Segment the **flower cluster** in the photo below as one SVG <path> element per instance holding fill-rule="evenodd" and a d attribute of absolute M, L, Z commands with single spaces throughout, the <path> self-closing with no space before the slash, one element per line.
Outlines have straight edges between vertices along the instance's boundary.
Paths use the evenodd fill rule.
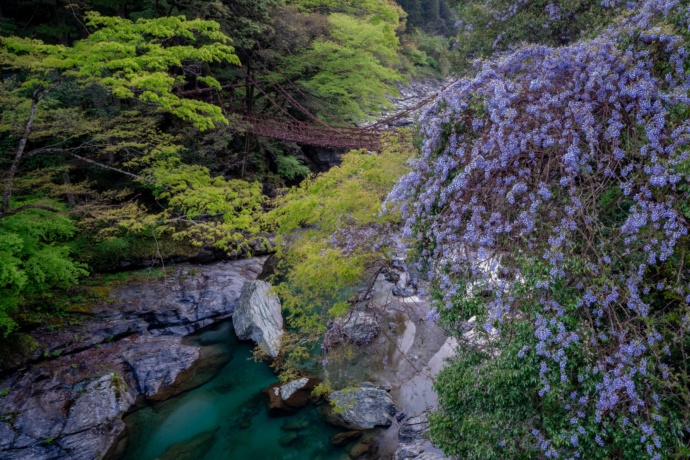
<path fill-rule="evenodd" d="M 604 422 L 622 418 L 644 435 L 638 440 L 650 458 L 659 458 L 663 449 L 656 432 L 661 416 L 663 398 L 654 393 L 652 382 L 670 378 L 664 359 L 671 351 L 653 319 L 655 312 L 649 295 L 665 291 L 683 297 L 688 289 L 679 275 L 676 283 L 661 283 L 650 274 L 674 257 L 678 246 L 688 233 L 688 225 L 680 209 L 689 198 L 678 185 L 687 179 L 681 169 L 689 163 L 690 121 L 673 115 L 676 109 L 690 105 L 688 54 L 681 36 L 662 21 L 684 8 L 676 0 L 648 0 L 625 3 L 630 10 L 618 24 L 593 40 L 558 48 L 534 45 L 525 47 L 499 59 L 484 62 L 476 75 L 453 84 L 423 117 L 423 151 L 414 171 L 400 180 L 388 199 L 388 206 L 399 206 L 406 220 L 405 235 L 432 242 L 422 250 L 421 266 L 429 267 L 429 277 L 442 292 L 447 306 L 466 293 L 462 286 L 487 281 L 486 259 L 497 256 L 510 275 L 491 284 L 493 296 L 486 301 L 485 330 L 500 331 L 502 324 L 524 314 L 518 289 L 525 282 L 524 261 L 547 267 L 530 294 L 542 309 L 532 320 L 537 344 L 532 350 L 540 359 L 541 397 L 546 397 L 557 383 L 577 388 L 566 408 L 572 415 L 568 449 L 559 448 L 535 426 L 535 445 L 547 456 L 582 456 L 583 439 L 590 434 L 598 446 L 611 441 Z M 569 362 L 574 350 L 585 350 L 593 357 L 588 366 L 574 374 Z M 557 286 L 570 286 L 578 299 L 571 305 L 556 294 Z M 584 432 L 584 420 L 595 420 L 600 426 L 598 433 Z M 548 13 L 556 19 L 561 10 L 550 3 Z M 606 8 L 621 2 L 603 1 Z"/>

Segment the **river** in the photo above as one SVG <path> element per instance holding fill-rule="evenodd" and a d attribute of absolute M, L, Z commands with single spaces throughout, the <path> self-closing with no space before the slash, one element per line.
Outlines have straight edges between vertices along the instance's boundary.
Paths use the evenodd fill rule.
<path fill-rule="evenodd" d="M 222 352 L 219 361 L 222 367 L 210 381 L 192 390 L 155 405 L 140 410 L 127 417 L 128 446 L 123 460 L 198 460 L 241 459 L 261 460 L 294 459 L 334 460 L 343 458 L 345 451 L 332 446 L 328 440 L 340 430 L 324 422 L 314 406 L 308 406 L 295 415 L 280 417 L 269 417 L 266 401 L 260 391 L 278 380 L 267 363 L 252 360 L 252 343 L 237 341 L 230 321 L 209 328 L 189 339 L 205 347 L 213 347 Z"/>

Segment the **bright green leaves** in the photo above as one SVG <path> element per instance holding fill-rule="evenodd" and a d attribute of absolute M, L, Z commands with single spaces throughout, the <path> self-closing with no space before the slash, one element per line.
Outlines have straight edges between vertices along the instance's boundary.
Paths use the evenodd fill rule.
<path fill-rule="evenodd" d="M 312 42 L 310 47 L 293 56 L 286 58 L 285 67 L 290 74 L 305 76 L 298 82 L 308 93 L 320 95 L 327 106 L 327 111 L 345 120 L 360 120 L 365 119 L 391 105 L 386 94 L 397 94 L 395 83 L 403 81 L 404 77 L 398 72 L 399 60 L 398 54 L 399 46 L 396 30 L 400 24 L 400 10 L 384 2 L 352 2 L 351 8 L 368 6 L 359 3 L 372 4 L 362 10 L 363 15 L 357 16 L 333 12 L 327 17 L 331 26 L 330 35 L 318 38 Z M 303 7 L 315 8 L 319 6 L 310 2 L 297 2 L 306 3 Z"/>
<path fill-rule="evenodd" d="M 149 217 L 156 220 L 156 232 L 169 235 L 176 240 L 186 240 L 197 246 L 211 245 L 228 252 L 252 251 L 251 243 L 257 243 L 257 236 L 260 231 L 259 219 L 262 212 L 263 197 L 261 184 L 257 182 L 251 183 L 241 180 L 227 180 L 221 177 L 212 177 L 206 168 L 194 165 L 181 165 L 172 169 L 157 167 L 152 170 L 156 185 L 158 197 L 166 202 L 166 209 L 161 214 Z M 179 226 L 184 220 L 193 225 Z"/>
<path fill-rule="evenodd" d="M 214 247 L 231 254 L 251 253 L 261 241 L 261 218 L 265 198 L 260 183 L 214 176 L 204 166 L 183 164 L 180 157 L 180 147 L 173 144 L 163 144 L 151 149 L 148 155 L 132 162 L 127 166 L 142 168 L 140 186 L 150 190 L 157 205 L 153 210 L 135 202 L 130 202 L 114 208 L 94 209 L 84 224 L 96 231 L 101 239 L 112 239 L 128 235 L 137 235 L 146 238 L 167 238 L 197 247 L 203 246 Z"/>
<path fill-rule="evenodd" d="M 303 178 L 309 175 L 311 172 L 309 168 L 300 162 L 300 160 L 293 156 L 278 154 L 276 157 L 277 172 L 280 177 L 290 181 Z"/>
<path fill-rule="evenodd" d="M 189 65 L 221 63 L 239 65 L 239 59 L 236 55 L 228 37 L 220 32 L 220 26 L 213 21 L 187 20 L 183 17 L 169 17 L 132 21 L 120 18 L 105 17 L 95 13 L 88 13 L 87 26 L 97 28 L 88 38 L 77 42 L 71 47 L 48 45 L 36 40 L 13 37 L 0 38 L 0 66 L 15 70 L 35 71 L 35 77 L 25 83 L 37 88 L 50 86 L 57 80 L 56 71 L 65 76 L 72 76 L 84 83 L 95 83 L 108 89 L 117 97 L 123 99 L 137 98 L 145 102 L 158 104 L 159 109 L 191 122 L 200 130 L 206 130 L 228 122 L 218 107 L 204 102 L 183 99 L 174 92 L 183 81 L 175 77 Z M 217 80 L 209 76 L 201 76 L 200 81 L 212 87 L 219 87 Z"/>
<path fill-rule="evenodd" d="M 193 20 L 188 21 L 181 17 L 169 17 L 147 20 L 141 19 L 135 22 L 119 18 L 107 18 L 91 12 L 87 17 L 89 26 L 101 28 L 86 39 L 79 42 L 73 47 L 75 58 L 75 71 L 80 78 L 93 79 L 109 88 L 120 97 L 135 97 L 139 95 L 140 99 L 158 104 L 161 110 L 171 113 L 184 120 L 190 121 L 200 130 L 212 129 L 216 124 L 228 124 L 219 107 L 204 102 L 182 99 L 173 92 L 178 83 L 171 70 L 194 62 L 239 64 L 239 59 L 234 53 L 234 48 L 227 43 L 231 40 L 220 32 L 220 26 L 212 21 Z M 220 87 L 219 83 L 209 75 L 200 79 L 209 86 Z"/>
<path fill-rule="evenodd" d="M 54 288 L 66 288 L 76 283 L 80 277 L 88 274 L 81 265 L 72 261 L 69 255 L 69 249 L 64 243 L 74 235 L 76 229 L 70 218 L 64 215 L 41 209 L 28 209 L 8 216 L 0 220 L 0 334 L 6 335 L 17 326 L 10 316 L 21 303 L 25 296 L 36 295 Z M 58 202 L 52 205 L 59 206 Z"/>

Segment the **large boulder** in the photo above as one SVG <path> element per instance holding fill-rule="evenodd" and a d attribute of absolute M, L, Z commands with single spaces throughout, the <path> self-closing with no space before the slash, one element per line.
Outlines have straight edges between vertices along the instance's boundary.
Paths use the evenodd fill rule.
<path fill-rule="evenodd" d="M 15 369 L 28 362 L 44 360 L 45 356 L 57 356 L 77 353 L 92 347 L 112 343 L 135 334 L 170 335 L 187 335 L 212 324 L 230 318 L 235 309 L 245 283 L 256 279 L 262 270 L 267 257 L 225 262 L 201 267 L 186 265 L 170 268 L 165 279 L 157 280 L 138 279 L 120 286 L 98 288 L 103 291 L 109 291 L 109 302 L 89 307 L 89 311 L 77 322 L 56 329 L 47 325 L 32 331 L 33 347 L 18 356 L 4 356 L 0 363 L 0 374 Z"/>
<path fill-rule="evenodd" d="M 173 388 L 184 383 L 178 381 L 178 377 L 185 371 L 191 368 L 200 356 L 200 351 L 199 347 L 182 344 L 180 337 L 166 337 L 144 336 L 136 339 L 137 344 L 124 351 L 122 356 L 136 383 L 136 389 L 139 394 L 151 399 L 165 399 L 181 391 Z M 132 339 L 127 338 L 121 342 L 126 343 Z"/>
<path fill-rule="evenodd" d="M 269 412 L 273 415 L 280 415 L 284 413 L 291 413 L 308 404 L 319 400 L 312 395 L 312 391 L 321 380 L 314 377 L 304 377 L 283 384 L 279 382 L 271 385 L 264 391 L 268 398 L 268 404 Z"/>
<path fill-rule="evenodd" d="M 124 429 L 124 424 L 120 419 L 133 404 L 135 392 L 127 384 L 119 372 L 111 371 L 78 381 L 69 387 L 61 386 L 59 381 L 44 379 L 52 373 L 40 368 L 39 372 L 31 373 L 18 381 L 1 403 L 0 412 L 7 414 L 7 409 L 16 407 L 20 411 L 0 424 L 0 459 L 50 459 L 65 458 L 86 460 L 103 457 Z"/>
<path fill-rule="evenodd" d="M 283 321 L 280 301 L 276 295 L 271 292 L 271 285 L 264 281 L 257 280 L 246 283 L 243 288 L 233 316 L 233 325 L 238 338 L 245 340 L 252 340 L 257 343 L 262 351 L 272 358 L 278 357 L 283 331 Z"/>
<path fill-rule="evenodd" d="M 341 343 L 349 343 L 361 346 L 371 343 L 376 337 L 381 329 L 375 315 L 355 310 L 342 317 L 336 319 L 329 323 L 328 329 L 325 342 L 326 347 L 335 346 Z"/>
<path fill-rule="evenodd" d="M 179 375 L 192 366 L 199 354 L 199 348 L 183 344 L 180 336 L 135 335 L 113 343 L 40 363 L 15 374 L 0 385 L 7 393 L 0 401 L 0 460 L 22 458 L 35 460 L 64 458 L 89 460 L 102 457 L 109 451 L 125 428 L 120 418 L 134 406 L 137 396 L 151 397 L 177 381 Z"/>
<path fill-rule="evenodd" d="M 388 388 L 365 382 L 360 387 L 349 388 L 331 393 L 328 398 L 332 405 L 336 407 L 336 411 L 331 407 L 327 408 L 324 414 L 328 422 L 352 430 L 362 430 L 369 429 L 379 426 L 385 427 L 390 426 L 397 410 Z"/>

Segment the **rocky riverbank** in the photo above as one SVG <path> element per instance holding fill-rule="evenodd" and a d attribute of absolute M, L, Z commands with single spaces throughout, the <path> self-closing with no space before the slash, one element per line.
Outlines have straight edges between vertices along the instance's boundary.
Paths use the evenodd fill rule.
<path fill-rule="evenodd" d="M 0 460 L 75 459 L 91 460 L 104 457 L 115 448 L 124 428 L 121 418 L 147 400 L 161 400 L 187 389 L 198 372 L 203 372 L 204 359 L 199 347 L 185 343 L 184 337 L 206 326 L 231 317 L 246 282 L 255 280 L 262 271 L 266 257 L 201 266 L 180 266 L 167 273 L 166 279 L 152 282 L 138 282 L 115 288 L 111 294 L 111 301 L 96 307 L 78 323 L 58 330 L 43 327 L 33 333 L 38 347 L 25 364 L 0 383 Z"/>
<path fill-rule="evenodd" d="M 277 356 L 282 326 L 279 300 L 270 294 L 268 283 L 256 280 L 263 268 L 266 257 L 201 266 L 181 265 L 167 272 L 165 280 L 137 281 L 112 289 L 110 301 L 97 306 L 78 323 L 58 330 L 39 328 L 33 335 L 39 346 L 26 363 L 0 383 L 0 460 L 89 459 L 117 456 L 124 446 L 122 417 L 139 408 L 171 397 L 209 380 L 220 367 L 214 349 L 186 339 L 189 334 L 232 317 L 239 337 L 256 341 L 268 355 Z M 330 348 L 346 344 L 367 348 L 356 363 L 326 365 L 325 370 L 336 383 L 352 385 L 330 395 L 328 400 L 344 410 L 334 411 L 328 403 L 320 407 L 326 420 L 349 431 L 334 436 L 332 444 L 345 446 L 351 458 L 439 459 L 438 453 L 425 438 L 425 430 L 417 429 L 413 440 L 408 433 L 436 402 L 431 381 L 453 346 L 441 329 L 424 317 L 429 307 L 416 296 L 416 285 L 400 264 L 379 273 L 370 291 L 349 315 L 332 323 L 326 338 Z M 305 378 L 283 384 L 275 384 L 267 389 L 269 411 L 275 415 L 298 412 L 305 405 L 318 401 L 310 394 L 319 379 Z"/>
<path fill-rule="evenodd" d="M 325 370 L 328 377 L 337 388 L 347 387 L 344 391 L 335 394 L 336 404 L 344 399 L 352 403 L 343 405 L 354 407 L 353 411 L 343 410 L 345 416 L 352 412 L 378 421 L 373 426 L 386 428 L 372 438 L 364 437 L 360 443 L 367 443 L 368 447 L 362 458 L 439 460 L 444 457 L 426 438 L 426 429 L 418 429 L 413 440 L 409 433 L 402 435 L 408 424 L 417 425 L 419 420 L 426 420 L 426 413 L 436 408 L 438 402 L 433 387 L 433 380 L 444 364 L 444 359 L 452 355 L 456 343 L 433 321 L 426 316 L 431 306 L 416 294 L 422 288 L 405 267 L 403 260 L 399 259 L 379 272 L 369 290 L 363 293 L 348 315 L 331 323 L 326 336 L 327 353 Z M 349 361 L 338 358 L 341 345 L 356 347 L 360 350 L 355 359 Z M 362 429 L 361 422 L 355 415 L 342 424 L 341 416 L 331 418 L 333 423 L 349 428 Z M 394 412 L 385 402 L 390 399 Z M 388 395 L 387 399 L 381 391 L 384 387 Z M 362 384 L 358 382 L 373 382 L 373 384 Z"/>

